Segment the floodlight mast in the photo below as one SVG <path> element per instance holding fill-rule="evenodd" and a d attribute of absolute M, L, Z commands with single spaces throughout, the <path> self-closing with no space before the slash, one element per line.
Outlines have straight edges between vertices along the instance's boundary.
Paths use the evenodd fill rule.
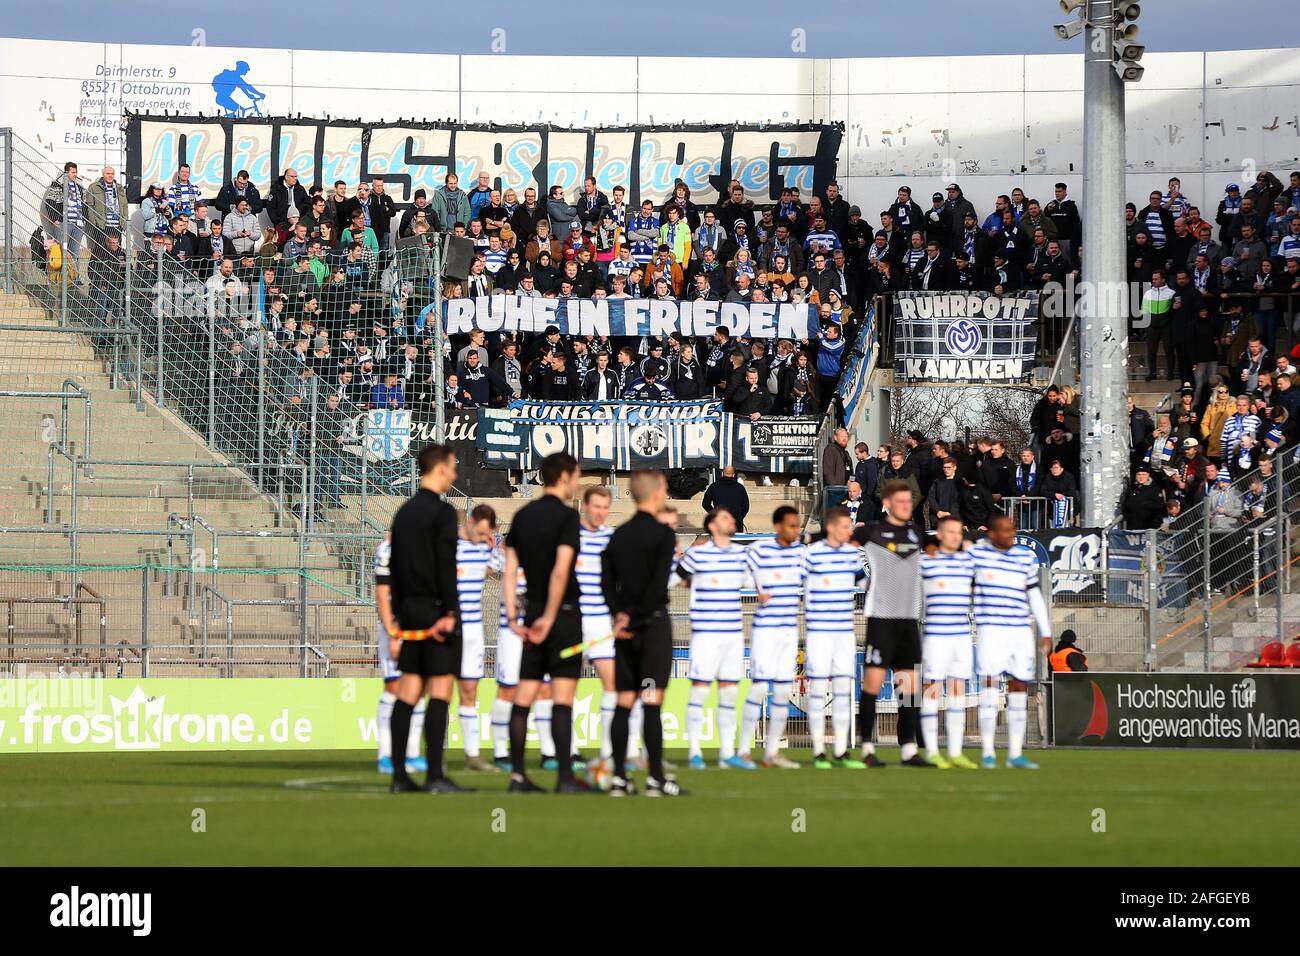
<path fill-rule="evenodd" d="M 1117 519 L 1128 480 L 1130 460 L 1130 434 L 1127 409 L 1128 302 L 1125 222 L 1120 212 L 1125 204 L 1125 79 L 1120 67 L 1131 66 L 1134 57 L 1124 57 L 1125 44 L 1116 43 L 1117 18 L 1134 18 L 1141 10 L 1130 0 L 1059 0 L 1063 13 L 1080 12 L 1079 29 L 1056 27 L 1057 36 L 1077 36 L 1080 31 L 1085 36 L 1082 290 L 1075 319 L 1080 351 L 1081 459 L 1082 522 L 1085 527 L 1103 528 Z M 1126 27 L 1126 38 L 1136 36 L 1136 27 Z"/>

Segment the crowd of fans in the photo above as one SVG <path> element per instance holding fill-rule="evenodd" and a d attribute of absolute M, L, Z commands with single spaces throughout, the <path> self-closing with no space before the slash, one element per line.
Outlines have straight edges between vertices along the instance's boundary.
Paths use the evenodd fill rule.
<path fill-rule="evenodd" d="M 1013 514 L 1022 529 L 1065 528 L 1074 522 L 1079 492 L 1079 451 L 1077 439 L 1055 441 L 1052 437 L 1060 430 L 1056 424 L 1036 448 L 1009 449 L 1004 439 L 982 436 L 972 440 L 929 440 L 920 430 L 910 430 L 899 445 L 882 444 L 874 450 L 864 442 L 856 443 L 850 456 L 848 430 L 837 429 L 822 456 L 822 479 L 826 486 L 845 486 L 846 498 L 843 502 L 858 523 L 868 523 L 881 515 L 883 489 L 892 481 L 904 481 L 911 487 L 915 506 L 928 527 L 934 530 L 941 518 L 957 516 L 969 534 L 983 534 L 994 514 Z"/>
<path fill-rule="evenodd" d="M 1123 502 L 1124 525 L 1131 530 L 1170 529 L 1197 504 L 1208 502 L 1211 529 L 1220 531 L 1262 520 L 1272 506 L 1277 474 L 1283 468 L 1289 483 L 1300 461 L 1296 458 L 1300 436 L 1300 371 L 1287 355 L 1270 356 L 1258 333 L 1250 336 L 1243 356 L 1231 368 L 1211 374 L 1208 400 L 1200 402 L 1194 384 L 1184 383 L 1172 407 L 1158 410 L 1155 416 L 1128 400 L 1133 480 Z M 1243 492 L 1257 477 L 1269 493 L 1252 500 Z"/>
<path fill-rule="evenodd" d="M 719 398 L 737 415 L 816 414 L 826 409 L 868 299 L 902 290 L 980 290 L 1001 294 L 1077 280 L 1083 251 L 1081 213 L 1062 182 L 1045 201 L 1015 188 L 983 216 L 954 182 L 921 207 L 906 184 L 872 222 L 830 182 L 819 196 L 786 187 L 774 203 L 755 203 L 736 182 L 716 204 L 698 204 L 681 181 L 666 202 L 630 205 L 620 185 L 606 195 L 590 177 L 575 193 L 499 190 L 485 171 L 464 191 L 454 172 L 430 195 L 421 189 L 399 210 L 380 176 L 356 186 L 307 187 L 290 168 L 263 193 L 244 171 L 206 198 L 181 165 L 172 184 L 151 184 L 133 219 L 113 169 L 83 186 L 72 163 L 48 189 L 41 213 L 47 235 L 32 248 L 54 284 L 76 284 L 76 251 L 84 240 L 90 247 L 88 294 L 98 315 L 114 314 L 126 281 L 125 230 L 138 228 L 135 279 L 145 291 L 160 279 L 195 290 L 204 308 L 168 314 L 163 345 L 188 360 L 199 384 L 207 374 L 207 323 L 216 321 L 218 377 L 228 413 L 240 423 L 256 408 L 257 352 L 267 350 L 268 388 L 292 418 L 315 389 L 345 415 L 367 408 L 471 409 L 528 397 L 550 400 L 653 400 Z M 1129 528 L 1157 527 L 1226 481 L 1262 468 L 1296 440 L 1294 367 L 1278 346 L 1282 335 L 1293 345 L 1300 330 L 1287 327 L 1300 289 L 1300 171 L 1285 183 L 1263 170 L 1247 190 L 1230 182 L 1210 221 L 1173 178 L 1141 208 L 1128 203 L 1129 278 L 1142 289 L 1133 334 L 1145 340 L 1148 379 L 1163 359 L 1168 377 L 1187 383 L 1169 412 L 1132 411 L 1133 479 L 1123 510 Z M 851 506 L 872 515 L 882 476 L 911 480 L 929 519 L 957 513 L 975 530 L 1004 499 L 1042 498 L 1048 501 L 1027 523 L 1059 527 L 1077 515 L 1080 452 L 1077 396 L 1051 389 L 1033 410 L 1031 446 L 1017 451 L 983 439 L 972 446 L 909 436 L 907 449 L 856 449 L 858 462 L 847 461 Z M 563 298 L 675 298 L 738 302 L 803 302 L 817 306 L 820 330 L 808 339 L 765 341 L 727 335 L 624 338 L 475 332 L 444 343 L 444 393 L 436 395 L 430 290 L 440 281 L 445 298 L 502 294 Z M 441 232 L 466 237 L 475 249 L 466 279 L 429 276 L 423 250 Z"/>

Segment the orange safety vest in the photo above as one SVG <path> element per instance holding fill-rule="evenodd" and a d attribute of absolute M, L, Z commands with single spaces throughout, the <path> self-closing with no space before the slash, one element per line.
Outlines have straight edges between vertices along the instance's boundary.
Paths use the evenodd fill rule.
<path fill-rule="evenodd" d="M 1067 646 L 1050 654 L 1048 659 L 1050 667 L 1053 672 L 1069 672 L 1071 669 L 1068 664 L 1067 659 L 1070 654 L 1077 653 L 1084 657 L 1084 668 L 1087 669 L 1087 658 L 1083 651 L 1074 646 Z"/>

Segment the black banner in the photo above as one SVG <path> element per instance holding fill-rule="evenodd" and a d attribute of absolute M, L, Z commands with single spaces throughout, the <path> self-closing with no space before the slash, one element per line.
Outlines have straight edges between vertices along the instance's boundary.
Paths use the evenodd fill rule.
<path fill-rule="evenodd" d="M 1119 674 L 1059 673 L 1052 676 L 1053 741 L 1060 746 L 1163 748 L 1300 749 L 1300 672 L 1250 672 L 1219 673 L 1123 673 Z"/>
<path fill-rule="evenodd" d="M 561 185 L 572 194 L 589 174 L 606 194 L 619 184 L 627 189 L 625 199 L 634 212 L 644 198 L 659 204 L 670 195 L 678 178 L 686 182 L 697 205 L 725 201 L 733 177 L 745 187 L 748 197 L 761 203 L 776 202 L 784 185 L 799 187 L 804 195 L 822 195 L 835 174 L 843 124 L 690 124 L 564 129 L 544 124 L 486 124 L 416 121 L 366 123 L 358 120 L 287 117 L 231 117 L 131 114 L 126 117 L 127 188 L 132 202 L 139 200 L 142 187 L 154 182 L 170 184 L 182 160 L 191 165 L 193 183 L 210 199 L 243 168 L 262 191 L 292 166 L 304 188 L 320 183 L 328 193 L 335 179 L 347 181 L 350 193 L 358 181 L 382 176 L 398 205 L 412 202 L 415 189 L 424 189 L 432 199 L 448 171 L 457 172 L 461 190 L 473 188 L 478 172 L 488 172 L 496 189 L 535 187 L 544 198 L 550 186 Z"/>
<path fill-rule="evenodd" d="M 479 417 L 477 410 L 448 410 L 445 420 L 445 440 L 456 453 L 459 463 L 456 487 L 472 497 L 509 497 L 511 487 L 505 472 L 482 467 L 482 453 L 477 449 L 476 440 Z M 424 408 L 412 414 L 410 455 L 418 456 L 420 449 L 435 440 L 435 429 L 432 409 Z"/>
<path fill-rule="evenodd" d="M 902 292 L 894 294 L 893 311 L 895 326 L 895 372 L 901 381 L 946 384 L 1014 384 L 1029 381 L 1033 370 L 1038 333 L 1039 295 L 1036 291 L 1002 296 L 979 292 Z"/>
<path fill-rule="evenodd" d="M 754 456 L 776 458 L 812 457 L 820 422 L 817 418 L 781 416 L 764 416 L 749 426 L 749 450 Z"/>

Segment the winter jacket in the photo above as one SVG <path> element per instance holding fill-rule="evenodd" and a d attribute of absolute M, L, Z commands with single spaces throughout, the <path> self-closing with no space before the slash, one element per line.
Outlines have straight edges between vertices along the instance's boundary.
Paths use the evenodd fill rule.
<path fill-rule="evenodd" d="M 450 232 L 458 222 L 467 226 L 472 216 L 471 203 L 468 195 L 463 191 L 443 186 L 435 190 L 429 203 L 434 215 L 444 231 Z"/>
<path fill-rule="evenodd" d="M 249 211 L 255 216 L 261 212 L 264 204 L 260 192 L 250 180 L 242 194 L 237 189 L 233 180 L 225 183 L 212 204 L 225 215 L 235 210 L 239 200 L 243 198 L 249 200 Z"/>
<path fill-rule="evenodd" d="M 107 228 L 107 195 L 108 187 L 102 178 L 92 183 L 84 192 L 82 211 L 83 221 L 93 237 L 101 236 Z M 126 192 L 121 183 L 115 181 L 112 188 L 117 197 L 119 221 L 116 229 L 123 233 L 129 217 Z M 97 245 L 103 240 L 95 239 Z"/>
<path fill-rule="evenodd" d="M 708 487 L 703 496 L 702 505 L 706 512 L 719 508 L 727 510 L 735 518 L 738 531 L 744 531 L 744 520 L 748 513 L 750 505 L 747 491 L 737 477 L 722 475 Z"/>
<path fill-rule="evenodd" d="M 277 226 L 287 223 L 290 207 L 294 207 L 300 217 L 311 209 L 307 191 L 300 182 L 295 183 L 291 191 L 288 187 L 282 175 L 272 186 L 265 208 L 271 221 Z"/>

